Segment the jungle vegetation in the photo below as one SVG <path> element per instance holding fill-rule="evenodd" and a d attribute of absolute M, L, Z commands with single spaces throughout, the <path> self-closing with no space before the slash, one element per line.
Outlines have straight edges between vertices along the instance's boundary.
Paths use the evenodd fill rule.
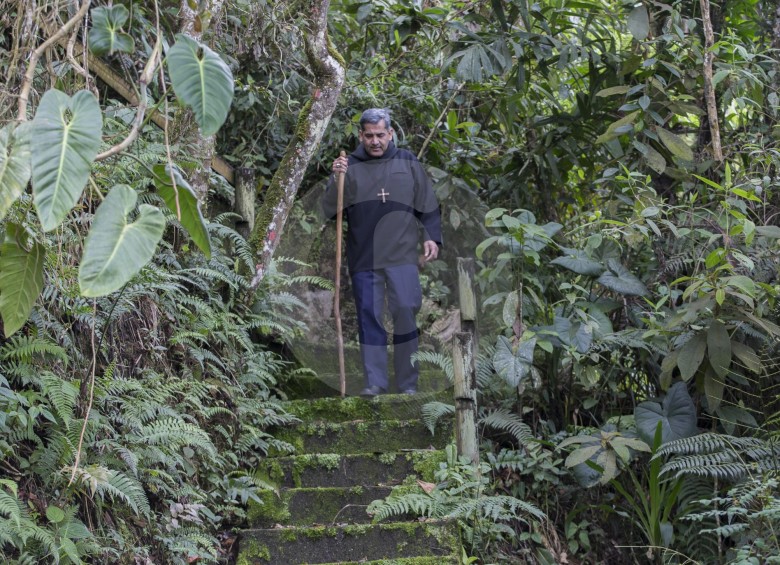
<path fill-rule="evenodd" d="M 269 431 L 291 419 L 281 404 L 285 381 L 317 367 L 300 366 L 282 346 L 288 337 L 306 334 L 294 285 L 328 286 L 328 280 L 300 269 L 300 260 L 274 253 L 292 224 L 312 229 L 294 201 L 319 188 L 339 150 L 353 146 L 361 109 L 378 106 L 392 109 L 399 143 L 419 154 L 435 181 L 452 245 L 426 274 L 427 290 L 441 315 L 458 306 L 448 274 L 457 255 L 476 257 L 480 298 L 481 461 L 478 467 L 450 460 L 436 489 L 376 502 L 378 518 L 409 511 L 459 519 L 472 563 L 777 563 L 780 559 L 778 306 L 780 230 L 780 6 L 768 0 L 0 0 L 0 318 L 0 558 L 6 563 L 227 563 L 249 499 L 267 487 L 251 470 L 269 450 L 290 450 Z M 452 412 L 446 402 L 426 406 L 429 423 Z M 448 368 L 444 346 L 419 361 Z"/>

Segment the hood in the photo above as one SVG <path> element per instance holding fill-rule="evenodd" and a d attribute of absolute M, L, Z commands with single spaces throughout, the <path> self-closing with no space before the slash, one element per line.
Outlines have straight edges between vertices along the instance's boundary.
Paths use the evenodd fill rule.
<path fill-rule="evenodd" d="M 386 150 L 381 157 L 374 157 L 369 155 L 365 150 L 365 148 L 362 143 L 358 147 L 351 155 L 353 157 L 359 161 L 368 161 L 378 159 L 392 159 L 398 150 L 392 141 L 390 141 Z"/>

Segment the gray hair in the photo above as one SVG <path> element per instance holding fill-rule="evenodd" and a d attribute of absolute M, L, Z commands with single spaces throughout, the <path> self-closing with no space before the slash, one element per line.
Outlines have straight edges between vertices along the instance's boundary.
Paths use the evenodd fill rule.
<path fill-rule="evenodd" d="M 391 128 L 390 110 L 383 108 L 372 108 L 364 111 L 361 116 L 359 121 L 360 129 L 363 130 L 366 123 L 377 124 L 383 119 L 388 130 Z"/>

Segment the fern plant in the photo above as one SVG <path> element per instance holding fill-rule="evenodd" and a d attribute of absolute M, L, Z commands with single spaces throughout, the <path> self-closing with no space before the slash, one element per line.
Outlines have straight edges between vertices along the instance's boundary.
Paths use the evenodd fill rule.
<path fill-rule="evenodd" d="M 545 514 L 532 504 L 512 496 L 495 493 L 490 482 L 490 467 L 484 463 L 474 466 L 469 462 L 458 458 L 455 446 L 450 444 L 446 449 L 446 462 L 442 462 L 435 474 L 436 485 L 429 489 L 395 489 L 387 499 L 372 502 L 367 510 L 377 522 L 394 516 L 415 515 L 431 518 L 456 520 L 461 530 L 465 541 L 471 548 L 479 548 L 481 552 L 488 553 L 492 544 L 510 542 L 514 539 L 517 528 L 526 527 L 545 519 Z"/>

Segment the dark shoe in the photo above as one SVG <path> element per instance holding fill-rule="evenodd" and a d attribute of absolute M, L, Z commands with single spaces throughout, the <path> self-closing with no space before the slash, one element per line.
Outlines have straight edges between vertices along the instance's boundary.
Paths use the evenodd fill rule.
<path fill-rule="evenodd" d="M 417 392 L 417 390 L 412 388 L 410 388 L 402 391 L 401 394 L 408 395 L 415 395 Z"/>
<path fill-rule="evenodd" d="M 365 388 L 360 392 L 360 397 L 369 399 L 372 398 L 384 393 L 385 391 L 378 386 L 370 386 Z"/>

